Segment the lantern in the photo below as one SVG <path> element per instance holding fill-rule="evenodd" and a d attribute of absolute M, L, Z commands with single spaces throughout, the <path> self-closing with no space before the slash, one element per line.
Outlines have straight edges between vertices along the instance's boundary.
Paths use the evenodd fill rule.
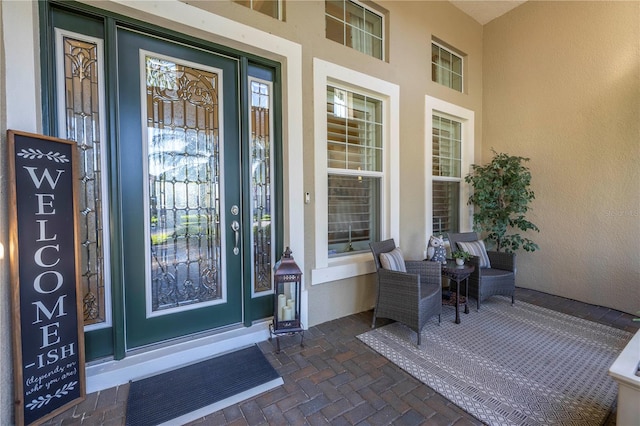
<path fill-rule="evenodd" d="M 278 339 L 279 335 L 301 333 L 301 347 L 304 333 L 300 319 L 301 279 L 302 273 L 298 266 L 291 255 L 291 249 L 287 247 L 281 259 L 276 264 L 274 268 L 274 310 L 273 321 L 270 327 L 270 340 L 272 335 L 276 335 L 277 352 L 281 351 Z"/>

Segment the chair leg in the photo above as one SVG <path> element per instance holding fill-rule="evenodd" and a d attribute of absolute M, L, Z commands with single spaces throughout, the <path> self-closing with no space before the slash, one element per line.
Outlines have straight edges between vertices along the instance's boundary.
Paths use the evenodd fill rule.
<path fill-rule="evenodd" d="M 441 324 L 441 314 L 438 315 L 439 325 Z"/>
<path fill-rule="evenodd" d="M 514 305 L 515 300 L 515 296 L 516 295 L 512 294 L 512 299 L 511 304 Z"/>
<path fill-rule="evenodd" d="M 421 333 L 419 330 L 417 333 L 417 345 L 420 346 L 421 342 Z"/>
<path fill-rule="evenodd" d="M 372 329 L 375 328 L 376 316 L 376 310 L 378 309 L 374 309 L 373 317 L 371 327 Z"/>

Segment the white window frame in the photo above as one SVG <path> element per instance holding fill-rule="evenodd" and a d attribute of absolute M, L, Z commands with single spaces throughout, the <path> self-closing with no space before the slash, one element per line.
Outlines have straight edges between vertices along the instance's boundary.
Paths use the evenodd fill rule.
<path fill-rule="evenodd" d="M 433 115 L 437 114 L 462 123 L 461 135 L 462 139 L 461 154 L 461 171 L 459 196 L 460 216 L 460 232 L 472 231 L 473 206 L 468 206 L 467 202 L 470 194 L 470 186 L 464 182 L 464 177 L 471 171 L 475 150 L 475 112 L 457 105 L 426 95 L 425 100 L 425 170 L 426 194 L 425 198 L 426 226 L 429 235 L 433 235 L 433 208 L 432 204 L 433 190 L 433 180 L 448 180 L 441 177 L 432 175 L 433 158 L 432 154 L 433 136 Z"/>
<path fill-rule="evenodd" d="M 432 82 L 436 83 L 442 86 L 447 87 L 457 92 L 464 93 L 465 91 L 465 55 L 462 54 L 452 49 L 437 41 L 432 40 L 431 45 L 436 45 L 442 50 L 446 51 L 452 55 L 460 58 L 461 62 L 461 72 L 460 76 L 461 82 L 461 86 L 460 90 L 454 87 L 450 84 L 444 84 L 434 79 L 435 75 L 431 76 Z M 441 68 L 443 67 L 439 64 L 434 64 Z M 433 65 L 433 58 L 431 58 L 431 62 Z M 430 46 L 431 51 L 432 46 Z"/>
<path fill-rule="evenodd" d="M 385 38 L 386 22 L 385 15 L 361 2 L 357 0 L 343 0 L 345 3 L 350 2 L 381 18 L 381 33 L 380 37 L 381 45 L 381 57 L 379 58 L 374 55 L 358 49 L 347 44 L 346 35 L 346 30 L 347 26 L 353 26 L 348 22 L 346 21 L 344 15 L 340 21 L 343 27 L 343 33 L 345 36 L 342 45 L 371 57 L 385 61 L 386 59 L 386 50 L 385 46 L 386 42 Z M 325 5 L 325 20 L 328 15 L 333 19 L 336 19 L 331 15 L 327 14 Z M 367 33 L 372 37 L 376 37 L 373 33 Z"/>
<path fill-rule="evenodd" d="M 399 244 L 399 144 L 400 137 L 399 116 L 400 89 L 397 85 L 314 57 L 314 113 L 315 195 L 314 199 L 315 209 L 315 267 L 312 271 L 311 283 L 314 285 L 376 272 L 371 253 L 358 253 L 332 258 L 328 256 L 328 197 L 327 134 L 326 91 L 328 85 L 336 85 L 380 99 L 383 103 L 383 142 L 381 212 L 381 239 L 392 238 Z"/>

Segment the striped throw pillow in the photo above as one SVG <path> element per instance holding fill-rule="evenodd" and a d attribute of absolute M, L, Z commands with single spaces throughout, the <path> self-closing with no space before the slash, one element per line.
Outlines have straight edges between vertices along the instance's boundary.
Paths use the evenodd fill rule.
<path fill-rule="evenodd" d="M 406 272 L 406 268 L 404 259 L 403 254 L 400 248 L 396 246 L 396 248 L 389 252 L 385 253 L 381 253 L 379 256 L 381 265 L 384 269 L 403 272 Z"/>
<path fill-rule="evenodd" d="M 457 243 L 460 249 L 471 254 L 471 255 L 479 257 L 479 268 L 491 268 L 490 262 L 483 240 L 477 240 L 479 241 L 467 242 L 459 242 Z"/>

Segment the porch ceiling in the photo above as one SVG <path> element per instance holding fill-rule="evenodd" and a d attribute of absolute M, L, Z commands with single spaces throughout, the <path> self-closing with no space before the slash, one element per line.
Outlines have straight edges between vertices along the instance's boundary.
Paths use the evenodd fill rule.
<path fill-rule="evenodd" d="M 449 0 L 453 5 L 460 9 L 479 23 L 483 25 L 504 14 L 524 3 L 527 0 L 495 0 L 491 1 L 477 0 Z"/>

